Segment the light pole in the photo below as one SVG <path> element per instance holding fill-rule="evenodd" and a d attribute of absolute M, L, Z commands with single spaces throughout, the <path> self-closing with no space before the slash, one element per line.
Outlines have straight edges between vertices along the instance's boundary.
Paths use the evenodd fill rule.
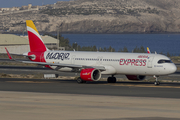
<path fill-rule="evenodd" d="M 77 52 L 78 50 L 78 43 L 77 45 Z"/>
<path fill-rule="evenodd" d="M 62 28 L 63 22 L 61 24 L 57 26 L 57 40 L 58 38 L 57 45 L 58 50 L 60 46 L 61 48 L 60 39 L 59 34 L 60 36 L 59 32 L 61 31 L 62 34 Z M 59 30 L 60 28 L 61 30 Z"/>
<path fill-rule="evenodd" d="M 57 51 L 59 48 L 59 41 L 60 43 L 59 36 L 59 27 L 57 25 Z"/>

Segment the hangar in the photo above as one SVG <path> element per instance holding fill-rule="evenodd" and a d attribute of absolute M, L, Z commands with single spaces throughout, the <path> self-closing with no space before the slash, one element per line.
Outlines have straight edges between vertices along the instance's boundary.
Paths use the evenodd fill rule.
<path fill-rule="evenodd" d="M 7 48 L 8 49 L 10 53 L 17 54 L 23 54 L 21 53 L 29 52 L 30 51 L 29 44 L 28 36 L 21 36 L 10 34 L 0 34 L 0 53 L 6 53 L 5 48 L 6 46 Z M 52 37 L 48 36 L 41 36 L 41 37 L 43 40 L 45 44 L 48 48 L 49 49 L 57 49 L 57 46 L 58 40 Z"/>

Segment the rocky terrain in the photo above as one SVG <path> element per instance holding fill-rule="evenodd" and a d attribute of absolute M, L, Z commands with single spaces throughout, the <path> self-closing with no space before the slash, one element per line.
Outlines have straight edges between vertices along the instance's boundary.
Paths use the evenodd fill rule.
<path fill-rule="evenodd" d="M 176 33 L 180 32 L 180 0 L 73 0 L 75 1 L 64 2 L 60 1 L 55 4 L 51 5 L 46 5 L 41 9 L 37 11 L 28 11 L 17 13 L 13 13 L 4 15 L 0 15 L 0 30 L 7 30 L 11 32 L 21 32 L 26 30 L 25 24 L 25 20 L 29 19 L 33 20 L 37 28 L 41 32 L 54 32 L 59 31 L 63 33 L 168 33 Z"/>

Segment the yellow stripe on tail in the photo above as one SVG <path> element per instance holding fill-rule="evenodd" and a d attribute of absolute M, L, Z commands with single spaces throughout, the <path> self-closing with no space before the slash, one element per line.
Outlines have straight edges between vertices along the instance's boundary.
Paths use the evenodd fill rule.
<path fill-rule="evenodd" d="M 26 25 L 29 27 L 33 29 L 39 34 L 39 33 L 36 28 L 32 20 L 26 20 Z"/>

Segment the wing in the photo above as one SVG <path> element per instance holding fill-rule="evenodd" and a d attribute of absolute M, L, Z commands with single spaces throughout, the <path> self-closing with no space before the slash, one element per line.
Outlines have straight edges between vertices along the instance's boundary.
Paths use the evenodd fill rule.
<path fill-rule="evenodd" d="M 54 66 L 63 67 L 76 68 L 94 68 L 98 69 L 102 71 L 105 71 L 106 70 L 104 66 L 88 66 L 84 65 L 70 64 L 54 63 L 42 62 L 38 62 L 26 61 L 22 61 L 20 62 L 27 63 L 36 64 L 41 65 L 45 65 Z"/>
<path fill-rule="evenodd" d="M 8 48 L 5 48 L 8 56 L 10 60 L 13 60 L 18 62 L 27 63 L 36 64 L 41 65 L 45 65 L 43 66 L 47 65 L 52 66 L 62 67 L 77 68 L 94 68 L 98 69 L 102 71 L 105 71 L 106 70 L 104 66 L 88 66 L 84 65 L 70 64 L 55 63 L 41 62 L 26 61 L 17 60 L 13 59 L 13 58 L 7 49 Z M 27 57 L 29 57 L 28 55 Z"/>

